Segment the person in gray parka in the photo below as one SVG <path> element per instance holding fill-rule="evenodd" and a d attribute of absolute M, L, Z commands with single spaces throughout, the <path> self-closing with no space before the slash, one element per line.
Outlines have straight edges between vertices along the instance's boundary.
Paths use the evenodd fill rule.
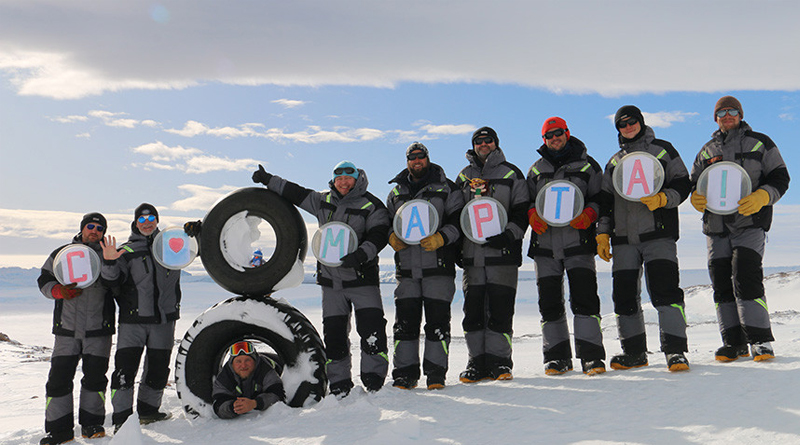
<path fill-rule="evenodd" d="M 357 236 L 358 245 L 355 251 L 342 257 L 340 266 L 333 267 L 317 262 L 317 282 L 322 290 L 323 334 L 328 362 L 326 368 L 332 394 L 343 398 L 353 389 L 349 335 L 351 311 L 355 309 L 356 329 L 361 339 L 361 381 L 369 392 L 376 392 L 382 387 L 388 370 L 386 323 L 380 293 L 379 282 L 378 253 L 385 247 L 390 226 L 389 215 L 384 204 L 367 190 L 368 182 L 366 173 L 348 161 L 342 161 L 334 167 L 328 191 L 320 192 L 308 189 L 265 171 L 262 165 L 252 176 L 253 181 L 264 185 L 317 218 L 320 225 L 336 221 L 344 223 L 351 227 Z"/>
<path fill-rule="evenodd" d="M 97 438 L 106 436 L 103 426 L 105 419 L 105 393 L 108 382 L 106 375 L 108 368 L 113 335 L 115 331 L 115 306 L 111 291 L 103 279 L 98 279 L 88 287 L 78 288 L 76 283 L 62 286 L 56 278 L 54 262 L 57 255 L 68 244 L 53 251 L 43 265 L 37 283 L 42 294 L 55 302 L 52 332 L 55 338 L 46 390 L 45 431 L 49 434 L 40 441 L 42 445 L 64 443 L 74 439 L 73 381 L 78 363 L 82 361 L 83 377 L 81 381 L 79 416 L 82 436 L 86 438 Z M 101 254 L 100 242 L 107 228 L 106 218 L 101 213 L 89 213 L 84 216 L 80 224 L 80 233 L 74 237 L 71 244 L 83 244 Z"/>
<path fill-rule="evenodd" d="M 180 315 L 179 311 L 181 298 L 180 279 L 180 270 L 170 270 L 155 261 L 152 251 L 153 240 L 159 232 L 158 225 L 159 217 L 156 207 L 147 203 L 142 203 L 135 210 L 129 240 L 117 251 L 115 238 L 107 237 L 102 242 L 104 259 L 101 276 L 114 286 L 116 299 L 119 307 L 119 329 L 115 357 L 115 368 L 111 379 L 113 413 L 112 422 L 118 430 L 133 413 L 134 386 L 143 352 L 145 357 L 142 377 L 138 387 L 136 408 L 140 424 L 146 424 L 171 418 L 171 413 L 159 411 L 170 371 L 170 357 L 175 337 L 175 324 Z"/>
<path fill-rule="evenodd" d="M 389 235 L 389 243 L 395 251 L 396 276 L 395 305 L 393 386 L 404 389 L 415 388 L 420 375 L 419 340 L 423 309 L 425 316 L 425 334 L 423 371 L 427 378 L 427 389 L 442 389 L 445 384 L 445 377 L 448 367 L 448 355 L 450 340 L 451 305 L 455 291 L 455 262 L 461 236 L 459 218 L 464 202 L 463 196 L 454 183 L 446 178 L 444 170 L 439 166 L 430 162 L 428 149 L 422 143 L 414 142 L 406 150 L 407 167 L 389 182 L 397 184 L 389 194 L 386 205 L 390 215 L 395 215 L 405 203 L 417 199 L 425 200 L 435 208 L 439 222 L 437 230 L 424 238 L 418 244 L 408 245 L 392 231 Z"/>
<path fill-rule="evenodd" d="M 508 380 L 512 379 L 512 348 L 513 318 L 519 266 L 522 262 L 522 240 L 528 225 L 527 213 L 529 198 L 525 177 L 521 170 L 506 160 L 495 131 L 489 127 L 482 127 L 475 131 L 472 137 L 472 148 L 465 154 L 470 164 L 459 173 L 456 184 L 462 191 L 466 203 L 480 196 L 487 196 L 498 200 L 508 214 L 508 222 L 503 232 L 487 238 L 485 243 L 477 243 L 465 237 L 462 243 L 461 262 L 463 267 L 464 313 L 463 327 L 469 355 L 467 369 L 460 374 L 460 380 L 465 383 L 472 383 L 487 379 Z"/>
<path fill-rule="evenodd" d="M 571 135 L 564 118 L 552 117 L 545 120 L 542 130 L 543 145 L 537 150 L 541 156 L 528 171 L 527 182 L 531 198 L 529 222 L 533 231 L 528 254 L 535 261 L 540 312 L 542 317 L 543 354 L 546 375 L 559 375 L 573 369 L 569 330 L 564 304 L 563 277 L 565 270 L 569 281 L 569 299 L 574 318 L 574 337 L 576 357 L 580 359 L 584 374 L 593 375 L 605 372 L 605 350 L 602 342 L 601 317 L 594 257 L 596 252 L 595 225 L 599 211 L 598 199 L 602 181 L 602 168 L 588 153 L 583 142 Z M 567 180 L 577 188 L 584 198 L 584 208 L 568 225 L 561 227 L 549 226 L 535 208 L 537 195 L 555 180 Z"/>
<path fill-rule="evenodd" d="M 612 259 L 611 248 L 613 244 L 612 295 L 623 353 L 612 357 L 610 365 L 613 369 L 628 369 L 648 365 L 645 326 L 641 304 L 640 280 L 643 271 L 651 302 L 658 313 L 661 349 L 665 354 L 669 371 L 684 371 L 690 368 L 684 353 L 688 350 L 684 298 L 684 293 L 680 287 L 677 251 L 677 242 L 679 235 L 678 206 L 688 197 L 691 186 L 686 168 L 678 152 L 669 142 L 655 138 L 654 131 L 645 124 L 641 111 L 633 105 L 626 105 L 617 110 L 615 119 L 620 149 L 606 165 L 601 192 L 601 211 L 597 229 L 598 256 L 606 262 Z M 618 163 L 626 155 L 635 152 L 645 152 L 654 156 L 663 167 L 664 179 L 660 190 L 655 194 L 633 201 L 625 199 L 615 191 L 612 178 Z"/>
<path fill-rule="evenodd" d="M 230 358 L 219 373 L 214 379 L 212 392 L 213 408 L 215 414 L 222 419 L 233 419 L 254 410 L 264 411 L 276 403 L 285 400 L 285 394 L 283 384 L 279 374 L 281 366 L 267 354 L 260 354 L 250 341 L 240 341 L 233 344 L 229 349 Z"/>
<path fill-rule="evenodd" d="M 762 260 L 765 249 L 766 232 L 771 228 L 773 206 L 787 190 L 790 180 L 788 170 L 776 145 L 767 135 L 755 132 L 743 119 L 743 110 L 739 101 L 731 96 L 723 96 L 715 105 L 714 118 L 719 128 L 702 148 L 693 163 L 691 179 L 695 189 L 702 171 L 720 161 L 734 162 L 742 166 L 751 180 L 752 191 L 738 202 L 737 212 L 729 215 L 716 214 L 707 210 L 707 198 L 696 190 L 692 193 L 691 204 L 703 214 L 703 232 L 707 237 L 709 274 L 711 278 L 723 346 L 714 353 L 716 360 L 726 362 L 749 356 L 748 342 L 755 361 L 774 359 L 774 352 L 770 342 L 774 340 L 764 291 Z"/>

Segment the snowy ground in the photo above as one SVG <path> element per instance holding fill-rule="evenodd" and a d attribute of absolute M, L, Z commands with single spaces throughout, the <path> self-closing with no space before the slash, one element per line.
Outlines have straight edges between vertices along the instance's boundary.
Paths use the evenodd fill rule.
<path fill-rule="evenodd" d="M 773 325 L 777 359 L 759 364 L 747 359 L 727 364 L 715 362 L 712 355 L 720 342 L 709 288 L 701 286 L 686 289 L 691 372 L 674 374 L 667 372 L 662 353 L 652 352 L 649 367 L 588 377 L 576 371 L 557 377 L 544 376 L 541 361 L 541 336 L 533 282 L 522 282 L 515 324 L 513 381 L 465 385 L 456 380 L 466 361 L 466 348 L 460 330 L 461 302 L 454 302 L 454 333 L 447 387 L 440 391 L 402 391 L 387 385 L 377 394 L 367 394 L 358 388 L 343 401 L 330 397 L 309 408 L 295 409 L 283 405 L 230 421 L 204 418 L 192 419 L 183 413 L 173 385 L 166 390 L 163 408 L 172 412 L 174 419 L 142 427 L 129 421 L 117 435 L 91 441 L 78 437 L 74 443 L 108 444 L 199 444 L 222 443 L 255 444 L 521 444 L 525 443 L 588 444 L 800 443 L 800 313 L 796 299 L 800 286 L 800 273 L 773 274 L 767 281 L 767 293 Z M 9 336 L 12 342 L 0 342 L 0 444 L 35 444 L 43 434 L 44 386 L 49 368 L 51 305 L 33 288 L 0 288 L 0 332 Z M 228 296 L 212 283 L 188 283 L 184 285 L 183 317 L 178 324 L 178 338 L 203 309 Z M 280 292 L 282 296 L 302 310 L 320 329 L 319 290 L 311 284 Z M 606 352 L 610 355 L 620 352 L 613 316 L 603 317 Z M 655 311 L 646 304 L 650 351 L 658 351 Z M 382 288 L 391 326 L 391 285 Z M 610 315 L 612 309 L 604 297 L 603 312 Z M 358 369 L 358 353 L 354 354 L 354 368 Z"/>

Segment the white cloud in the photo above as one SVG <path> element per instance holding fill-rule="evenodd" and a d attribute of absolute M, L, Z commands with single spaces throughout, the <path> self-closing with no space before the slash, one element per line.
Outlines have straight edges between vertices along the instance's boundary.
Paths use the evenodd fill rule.
<path fill-rule="evenodd" d="M 450 125 L 434 125 L 428 124 L 420 127 L 421 130 L 434 135 L 458 135 L 469 134 L 475 131 L 478 128 L 470 124 Z"/>
<path fill-rule="evenodd" d="M 239 188 L 238 187 L 225 185 L 217 188 L 213 188 L 201 185 L 193 184 L 185 184 L 178 187 L 182 194 L 188 194 L 189 197 L 173 202 L 170 208 L 177 211 L 191 211 L 198 210 L 204 212 L 211 208 L 216 201 L 227 194 Z"/>
<path fill-rule="evenodd" d="M 186 173 L 199 174 L 217 171 L 235 171 L 252 170 L 258 165 L 259 161 L 252 159 L 232 159 L 205 155 L 190 158 L 186 161 L 185 170 Z"/>
<path fill-rule="evenodd" d="M 62 123 L 68 123 L 85 122 L 89 119 L 87 116 L 75 115 L 70 115 L 68 116 L 63 116 L 55 117 L 51 118 L 52 121 Z"/>
<path fill-rule="evenodd" d="M 296 108 L 304 105 L 307 103 L 304 101 L 299 100 L 281 99 L 277 99 L 270 102 L 278 104 L 286 108 Z"/>
<path fill-rule="evenodd" d="M 791 122 L 795 120 L 795 116 L 791 113 L 783 113 L 778 116 L 782 121 L 786 121 Z"/>
<path fill-rule="evenodd" d="M 201 150 L 194 148 L 185 148 L 179 145 L 174 147 L 170 147 L 160 141 L 155 142 L 142 145 L 131 149 L 133 152 L 146 155 L 150 157 L 155 161 L 168 161 L 198 155 L 202 153 Z"/>
<path fill-rule="evenodd" d="M 642 111 L 642 115 L 647 126 L 658 128 L 666 128 L 672 126 L 673 123 L 680 122 L 685 122 L 689 119 L 700 114 L 696 112 L 669 111 L 651 112 Z M 605 117 L 613 124 L 615 115 L 614 113 Z"/>

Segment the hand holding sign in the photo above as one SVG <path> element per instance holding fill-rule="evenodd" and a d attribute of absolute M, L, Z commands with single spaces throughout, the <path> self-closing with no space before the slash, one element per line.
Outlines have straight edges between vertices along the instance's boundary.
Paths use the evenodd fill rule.
<path fill-rule="evenodd" d="M 55 299 L 59 299 L 70 300 L 82 294 L 82 289 L 76 287 L 78 283 L 72 283 L 68 285 L 56 284 L 52 289 L 51 294 Z"/>
<path fill-rule="evenodd" d="M 745 169 L 736 163 L 727 161 L 713 163 L 700 174 L 697 183 L 696 193 L 706 198 L 705 209 L 713 213 L 721 215 L 728 215 L 740 211 L 740 203 L 751 191 L 751 180 Z M 700 203 L 693 193 L 692 198 L 693 205 L 697 210 Z M 698 201 L 697 206 L 694 201 Z"/>

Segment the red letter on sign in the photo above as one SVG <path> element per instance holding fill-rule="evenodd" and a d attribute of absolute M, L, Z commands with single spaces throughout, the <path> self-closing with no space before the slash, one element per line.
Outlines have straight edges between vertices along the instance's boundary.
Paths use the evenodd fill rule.
<path fill-rule="evenodd" d="M 640 159 L 635 159 L 628 188 L 625 195 L 629 196 L 632 194 L 632 190 L 635 184 L 641 184 L 645 195 L 650 195 L 650 191 Z"/>
<path fill-rule="evenodd" d="M 476 234 L 477 234 L 477 238 L 484 238 L 483 234 L 482 225 L 483 223 L 491 221 L 493 219 L 493 215 L 492 206 L 487 203 L 482 204 L 477 204 L 472 207 L 475 225 L 474 229 Z M 481 214 L 483 210 L 483 216 Z"/>
<path fill-rule="evenodd" d="M 67 253 L 66 258 L 69 274 L 69 283 L 79 283 L 88 280 L 86 273 L 79 277 L 74 277 L 73 262 L 73 257 L 77 257 L 84 258 L 85 256 L 84 251 L 74 251 Z"/>

